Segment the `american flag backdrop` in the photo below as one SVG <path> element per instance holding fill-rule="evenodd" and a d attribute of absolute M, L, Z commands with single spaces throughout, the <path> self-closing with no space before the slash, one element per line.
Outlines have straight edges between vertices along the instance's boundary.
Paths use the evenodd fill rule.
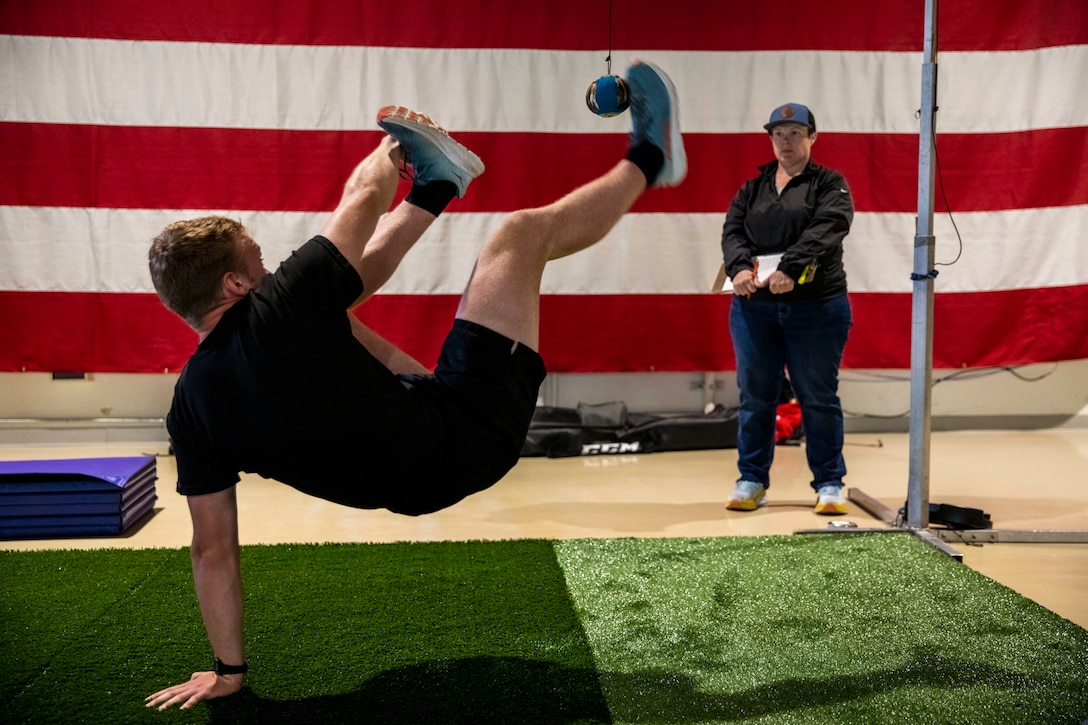
<path fill-rule="evenodd" d="M 772 153 L 762 126 L 772 107 L 791 100 L 811 106 L 821 127 L 813 159 L 845 173 L 858 207 L 845 255 L 855 322 L 844 365 L 855 368 L 909 368 L 913 244 L 918 198 L 918 142 L 924 0 L 780 0 L 774 4 L 723 0 L 552 0 L 530 3 L 495 0 L 321 0 L 263 1 L 0 0 L 0 371 L 177 372 L 196 346 L 195 334 L 159 305 L 145 263 L 150 239 L 169 221 L 217 212 L 241 219 L 261 244 L 270 268 L 319 229 L 354 164 L 379 140 L 375 110 L 392 102 L 428 112 L 483 158 L 488 170 L 436 223 L 383 291 L 359 310 L 364 320 L 428 364 L 432 364 L 479 246 L 510 209 L 543 204 L 609 168 L 624 152 L 630 117 L 599 119 L 584 106 L 587 85 L 605 72 L 608 49 L 617 75 L 632 55 L 652 60 L 670 73 L 679 91 L 690 172 L 683 186 L 648 193 L 600 246 L 550 265 L 544 280 L 541 350 L 552 372 L 730 370 L 734 366 L 727 327 L 728 296 L 709 293 L 720 263 L 720 228 L 732 194 Z M 935 280 L 934 367 L 957 368 L 1088 358 L 1088 4 L 1082 0 L 947 0 L 939 11 L 936 239 L 939 275 Z"/>

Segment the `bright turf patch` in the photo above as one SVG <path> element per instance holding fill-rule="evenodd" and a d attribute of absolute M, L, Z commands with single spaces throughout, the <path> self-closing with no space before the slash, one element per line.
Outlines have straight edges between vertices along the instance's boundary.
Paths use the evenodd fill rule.
<path fill-rule="evenodd" d="M 574 601 L 595 652 L 603 689 L 616 722 L 670 722 L 864 723 L 897 722 L 986 723 L 1078 723 L 1088 715 L 1088 633 L 907 534 L 691 539 L 623 539 L 558 542 L 556 546 Z"/>

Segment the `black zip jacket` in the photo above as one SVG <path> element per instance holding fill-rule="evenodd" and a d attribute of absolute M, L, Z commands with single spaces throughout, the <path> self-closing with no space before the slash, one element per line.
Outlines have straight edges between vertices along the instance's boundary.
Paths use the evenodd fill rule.
<path fill-rule="evenodd" d="M 796 284 L 790 293 L 774 295 L 766 288 L 758 290 L 752 297 L 785 301 L 825 300 L 847 291 L 846 276 L 842 263 L 843 241 L 849 232 L 854 210 L 851 193 L 843 175 L 810 161 L 805 169 L 788 183 L 780 195 L 775 187 L 776 161 L 759 167 L 760 175 L 744 183 L 733 199 L 724 223 L 721 243 L 726 274 L 731 279 L 742 270 L 753 269 L 755 256 L 782 252 L 783 256 L 778 268 L 797 283 L 808 268 L 804 283 Z"/>

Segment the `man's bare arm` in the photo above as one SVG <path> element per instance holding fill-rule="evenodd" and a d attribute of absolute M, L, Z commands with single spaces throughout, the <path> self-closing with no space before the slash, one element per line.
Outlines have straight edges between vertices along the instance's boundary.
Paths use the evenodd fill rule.
<path fill-rule="evenodd" d="M 425 374 L 432 372 L 419 362 L 365 325 L 349 310 L 348 315 L 354 336 L 380 362 L 393 373 L 402 374 Z"/>
<path fill-rule="evenodd" d="M 243 628 L 243 605 L 236 496 L 235 487 L 225 491 L 188 497 L 194 531 L 191 552 L 195 588 L 205 626 L 215 657 L 232 666 L 245 663 Z M 156 693 L 147 698 L 147 705 L 163 709 L 176 703 L 184 710 L 200 701 L 231 694 L 240 690 L 244 682 L 244 675 L 219 675 L 209 671 L 194 673 L 189 680 Z"/>

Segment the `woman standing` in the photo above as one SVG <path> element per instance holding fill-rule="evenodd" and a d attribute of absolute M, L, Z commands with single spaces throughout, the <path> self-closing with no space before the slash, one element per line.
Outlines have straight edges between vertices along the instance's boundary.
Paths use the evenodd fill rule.
<path fill-rule="evenodd" d="M 733 296 L 728 320 L 735 352 L 740 400 L 738 443 L 739 479 L 725 507 L 746 512 L 765 504 L 774 452 L 776 411 L 786 370 L 802 411 L 807 460 L 813 476 L 811 484 L 817 495 L 816 513 L 832 515 L 848 512 L 842 489 L 846 469 L 843 457 L 843 416 L 838 393 L 838 372 L 851 321 L 845 272 L 842 264 L 843 242 L 850 229 L 854 208 L 848 185 L 841 174 L 811 161 L 811 150 L 817 139 L 816 121 L 805 105 L 790 103 L 774 109 L 766 126 L 776 160 L 759 168 L 760 174 L 744 183 L 732 201 L 723 227 L 722 246 L 726 274 L 732 280 Z"/>

